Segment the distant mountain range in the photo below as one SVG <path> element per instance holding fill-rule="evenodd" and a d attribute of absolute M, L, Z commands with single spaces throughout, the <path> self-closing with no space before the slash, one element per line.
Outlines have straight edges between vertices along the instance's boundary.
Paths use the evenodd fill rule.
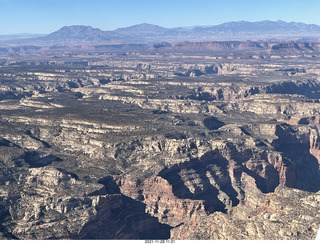
<path fill-rule="evenodd" d="M 308 24 L 293 22 L 275 21 L 265 20 L 267 21 L 251 22 L 244 21 L 223 23 L 219 25 L 202 27 L 191 27 L 185 28 L 181 27 L 175 28 L 166 28 L 159 26 L 145 23 L 125 28 L 121 28 L 111 31 L 103 31 L 99 29 L 88 26 L 77 25 L 73 26 L 66 26 L 48 35 L 39 37 L 24 39 L 19 38 L 13 42 L 25 42 L 38 44 L 43 43 L 53 44 L 87 43 L 143 43 L 166 42 L 193 41 L 227 41 L 262 40 L 266 41 L 275 40 L 284 40 L 288 39 L 293 40 L 320 40 L 320 26 L 312 24 Z"/>

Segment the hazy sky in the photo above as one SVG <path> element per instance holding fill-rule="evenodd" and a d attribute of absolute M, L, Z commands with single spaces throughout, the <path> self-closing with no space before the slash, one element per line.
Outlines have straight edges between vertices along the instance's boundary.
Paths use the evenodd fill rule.
<path fill-rule="evenodd" d="M 165 27 L 171 27 L 201 25 L 216 25 L 224 22 L 244 20 L 248 21 L 271 20 L 278 20 L 302 22 L 310 24 L 316 24 L 320 25 L 320 0 L 205 0 L 0 0 L 0 34 L 29 33 L 50 33 L 57 30 L 66 25 L 87 25 L 104 30 L 113 30 L 117 28 L 131 26 L 136 24 L 145 23 L 155 24 Z"/>

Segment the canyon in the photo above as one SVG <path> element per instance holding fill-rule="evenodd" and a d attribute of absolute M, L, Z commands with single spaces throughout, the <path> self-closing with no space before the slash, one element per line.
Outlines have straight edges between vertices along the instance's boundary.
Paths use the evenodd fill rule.
<path fill-rule="evenodd" d="M 264 42 L 180 42 L 169 44 L 118 47 L 108 45 L 97 48 L 96 44 L 78 47 L 70 46 L 53 49 L 46 47 L 15 50 L 7 46 L 0 58 L 0 239 L 148 239 L 203 240 L 220 239 L 224 240 L 281 239 L 315 239 L 320 225 L 319 205 L 320 201 L 320 45 L 315 42 Z"/>

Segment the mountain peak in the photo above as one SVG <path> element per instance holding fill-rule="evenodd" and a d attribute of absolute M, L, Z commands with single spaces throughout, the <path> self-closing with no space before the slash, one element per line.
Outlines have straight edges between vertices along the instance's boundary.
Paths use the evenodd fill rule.
<path fill-rule="evenodd" d="M 57 38 L 61 38 L 74 39 L 79 38 L 81 39 L 91 37 L 91 38 L 94 37 L 102 36 L 104 32 L 101 30 L 97 28 L 94 28 L 90 26 L 78 25 L 73 25 L 71 26 L 65 26 L 60 29 L 59 30 L 48 35 L 48 37 Z"/>
<path fill-rule="evenodd" d="M 124 28 L 120 28 L 114 31 L 120 33 L 127 32 L 131 32 L 136 33 L 134 32 L 147 33 L 151 33 L 158 32 L 156 33 L 163 32 L 164 32 L 168 30 L 168 29 L 157 25 L 145 23 L 141 23 L 143 24 L 139 24 Z"/>

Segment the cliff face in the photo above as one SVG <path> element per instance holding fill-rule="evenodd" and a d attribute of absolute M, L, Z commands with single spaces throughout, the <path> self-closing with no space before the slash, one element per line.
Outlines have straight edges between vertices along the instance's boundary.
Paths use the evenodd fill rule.
<path fill-rule="evenodd" d="M 311 219 L 318 218 L 316 209 L 318 205 L 317 203 L 319 196 L 319 192 L 311 195 L 304 191 L 289 189 L 285 187 L 277 187 L 274 193 L 269 193 L 264 197 L 260 195 L 255 195 L 255 189 L 250 186 L 252 194 L 245 204 L 237 206 L 231 213 L 225 214 L 217 212 L 207 217 L 202 218 L 198 225 L 194 226 L 182 225 L 172 230 L 172 237 L 176 239 L 218 239 L 223 240 L 227 239 L 236 240 L 249 239 L 253 240 L 262 239 L 268 239 L 272 240 L 283 239 L 314 239 L 318 229 L 318 224 L 312 223 Z M 242 178 L 249 184 L 250 180 L 247 175 Z M 247 204 L 254 199 L 254 206 Z M 301 208 L 297 209 L 297 206 L 301 206 Z M 288 222 L 289 219 L 293 220 Z M 249 209 L 254 211 L 248 211 Z"/>
<path fill-rule="evenodd" d="M 319 52 L 320 48 L 319 43 L 304 43 L 302 42 L 298 43 L 294 42 L 280 43 L 270 42 L 272 43 L 264 42 L 258 42 L 254 41 L 248 42 L 242 42 L 233 41 L 229 42 L 183 42 L 177 43 L 171 46 L 164 46 L 159 48 L 161 49 L 179 51 L 192 51 L 190 52 L 199 51 L 208 51 L 229 52 L 234 51 L 232 52 L 243 51 L 256 52 L 258 51 L 268 53 L 269 55 L 278 54 L 297 54 L 302 52 L 305 53 L 312 53 Z"/>
<path fill-rule="evenodd" d="M 0 239 L 258 239 L 314 239 L 320 224 L 319 207 L 320 173 L 320 138 L 319 76 L 318 56 L 311 57 L 302 55 L 278 58 L 269 56 L 249 57 L 246 51 L 241 54 L 225 55 L 178 53 L 141 53 L 86 55 L 86 64 L 80 62 L 84 59 L 70 55 L 63 62 L 57 57 L 36 62 L 28 57 L 4 61 L 0 77 L 1 100 L 0 105 Z M 245 50 L 248 44 L 242 44 Z"/>

